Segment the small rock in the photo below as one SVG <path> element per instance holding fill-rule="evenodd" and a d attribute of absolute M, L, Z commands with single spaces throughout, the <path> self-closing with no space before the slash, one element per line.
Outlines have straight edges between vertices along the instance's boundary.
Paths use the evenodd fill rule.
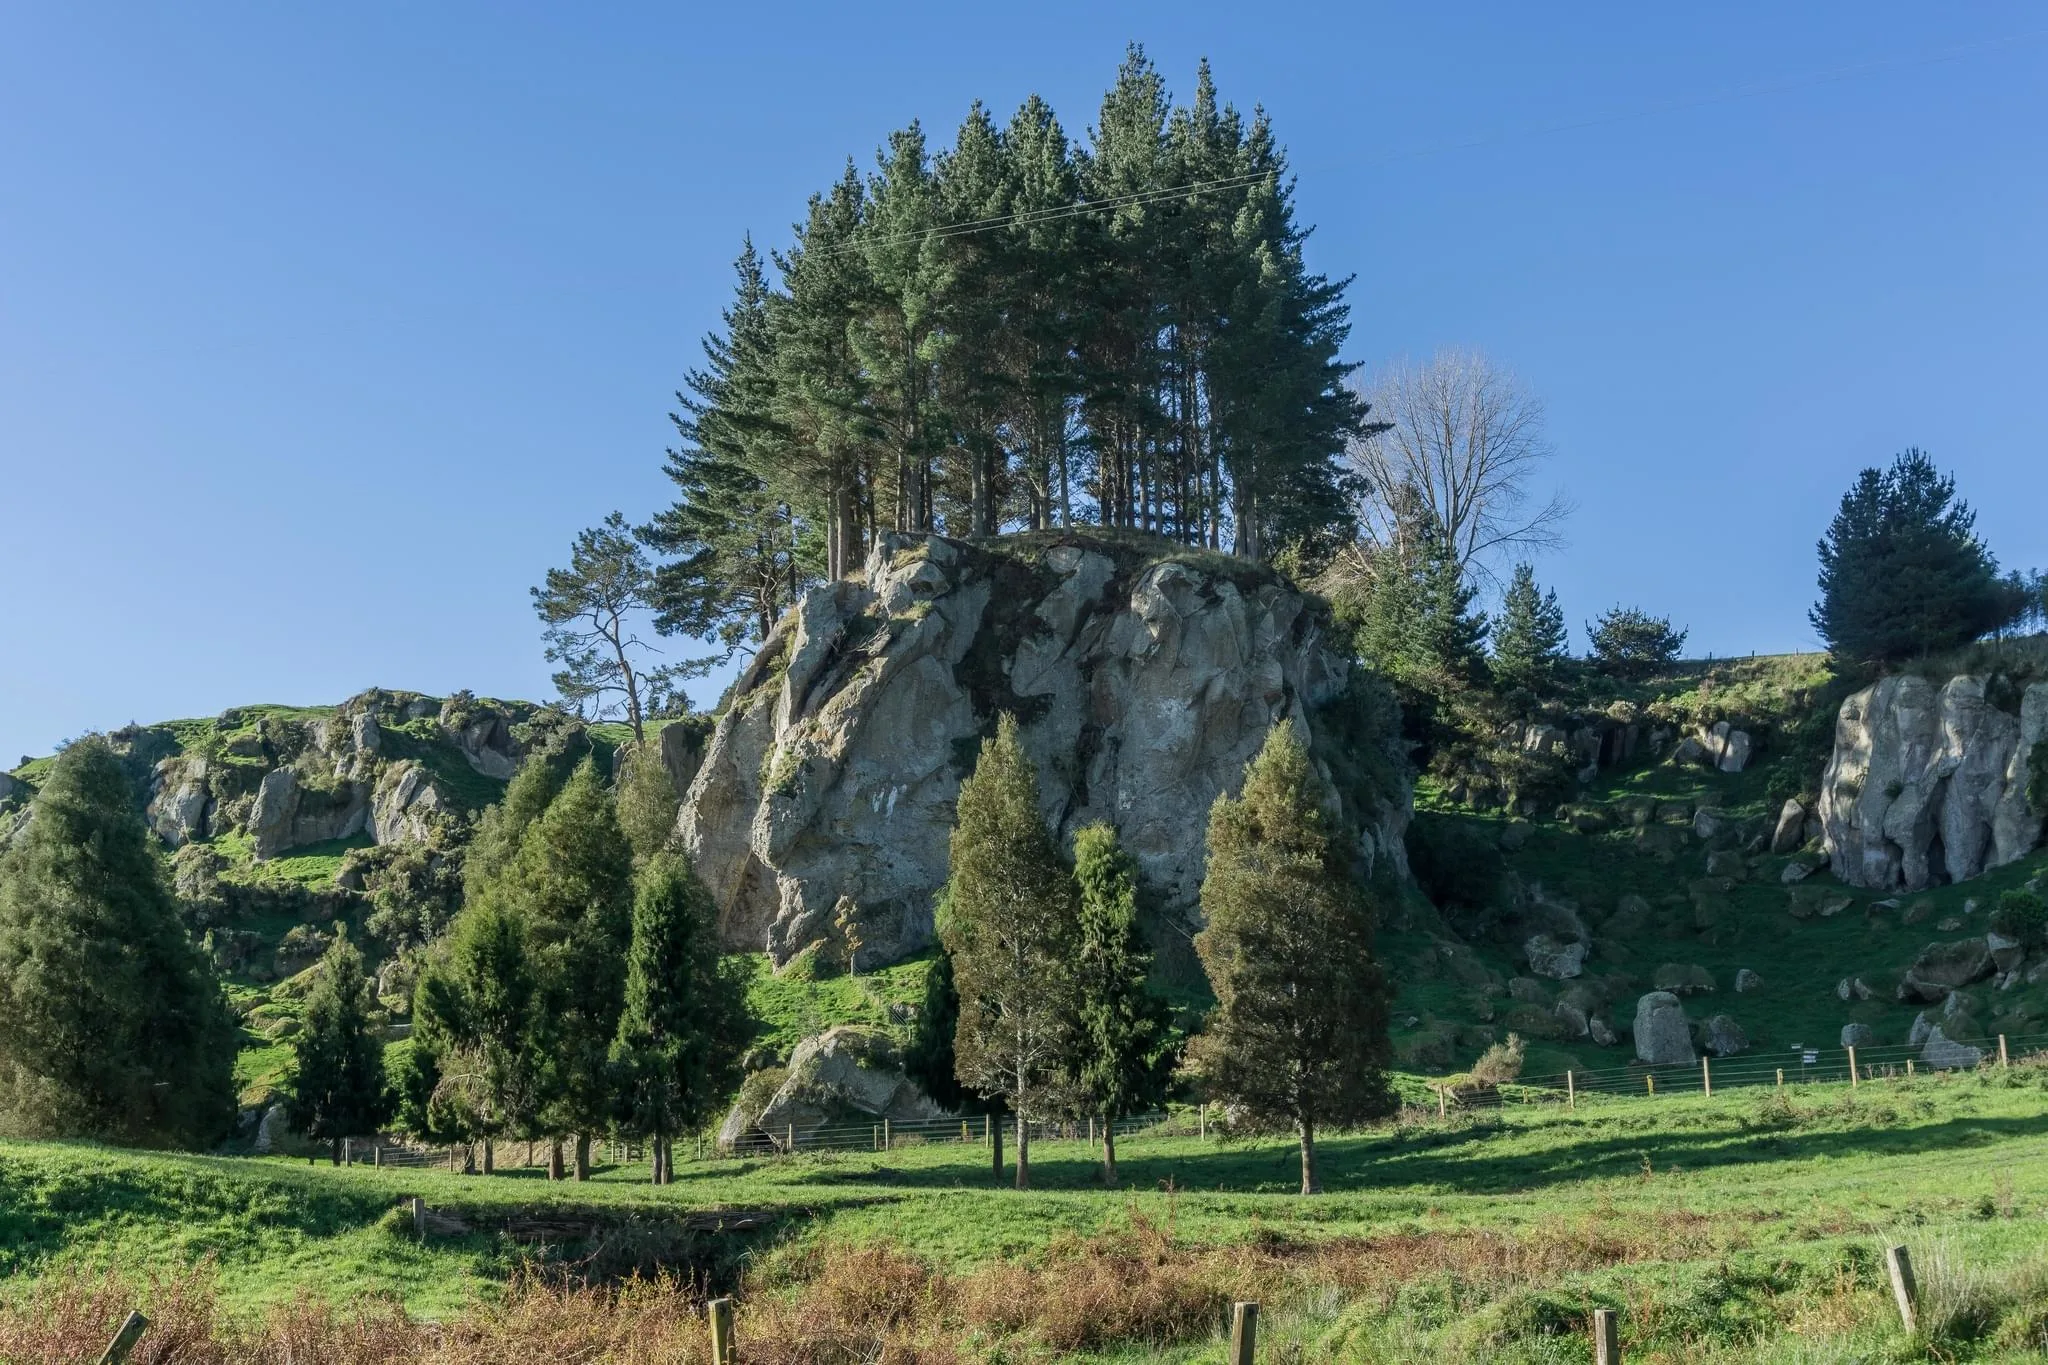
<path fill-rule="evenodd" d="M 1724 850 L 1709 853 L 1706 863 L 1706 870 L 1709 877 L 1728 878 L 1738 881 L 1746 879 L 1747 869 L 1743 856 L 1735 850 Z"/>
<path fill-rule="evenodd" d="M 1943 1001 L 1941 1008 L 1942 1016 L 1945 1021 L 1952 1021 L 1960 1015 L 1968 1013 L 1970 1007 L 1967 999 L 1958 991 L 1951 991 Z"/>
<path fill-rule="evenodd" d="M 1746 1050 L 1750 1044 L 1746 1034 L 1732 1016 L 1723 1013 L 1712 1016 L 1699 1027 L 1699 1042 L 1702 1050 L 1719 1057 L 1729 1056 Z"/>
<path fill-rule="evenodd" d="M 1874 997 L 1875 991 L 1859 977 L 1853 977 L 1850 982 L 1850 989 L 1853 996 L 1860 1001 L 1868 1001 Z"/>
<path fill-rule="evenodd" d="M 1900 923 L 1909 926 L 1920 924 L 1932 918 L 1934 911 L 1930 901 L 1917 901 L 1903 912 Z M 1877 903 L 1897 908 L 1898 901 Z"/>
<path fill-rule="evenodd" d="M 1820 905 L 1817 913 L 1823 918 L 1830 918 L 1850 908 L 1854 902 L 1852 897 L 1844 895 L 1826 898 Z"/>
<path fill-rule="evenodd" d="M 1796 798 L 1788 798 L 1783 805 L 1771 838 L 1770 852 L 1781 855 L 1795 852 L 1803 842 L 1803 831 L 1806 813 L 1803 807 Z"/>
<path fill-rule="evenodd" d="M 1851 997 L 1852 989 L 1850 979 L 1845 977 L 1840 980 L 1836 988 L 1836 993 L 1840 1001 L 1847 1002 Z"/>
<path fill-rule="evenodd" d="M 1916 1017 L 1908 1036 L 1908 1046 L 1918 1047 L 1925 1043 L 1935 1029 L 1934 1022 L 1927 1011 L 1921 1011 Z"/>
<path fill-rule="evenodd" d="M 1693 829 L 1695 836 L 1704 842 L 1711 842 L 1731 829 L 1733 821 L 1717 807 L 1703 806 L 1698 808 L 1694 816 Z"/>
<path fill-rule="evenodd" d="M 1695 964 L 1666 963 L 1658 968 L 1653 978 L 1654 992 L 1685 994 L 1710 993 L 1715 990 L 1714 978 L 1705 968 Z"/>
<path fill-rule="evenodd" d="M 1594 1043 L 1602 1047 L 1613 1046 L 1618 1041 L 1617 1036 L 1604 1017 L 1594 1016 L 1588 1019 L 1588 1034 Z"/>
<path fill-rule="evenodd" d="M 1959 917 L 1951 915 L 1943 918 L 1935 926 L 1937 931 L 1947 933 L 1958 932 L 1964 927 L 1963 922 Z"/>
<path fill-rule="evenodd" d="M 2019 941 L 1993 931 L 1986 935 L 1985 940 L 1998 971 L 2008 973 L 2016 971 L 2024 961 L 2024 949 Z"/>
<path fill-rule="evenodd" d="M 1737 993 L 1746 994 L 1761 989 L 1763 982 L 1759 974 L 1748 968 L 1742 968 L 1737 971 L 1734 981 L 1734 989 Z"/>
<path fill-rule="evenodd" d="M 1975 914 L 1979 908 L 1979 903 L 1977 899 L 1973 898 L 1967 898 L 1962 908 L 1962 913 L 1966 916 Z"/>
<path fill-rule="evenodd" d="M 1993 974 L 1995 967 L 1987 941 L 1982 938 L 1972 938 L 1952 942 L 1928 944 L 1908 969 L 1897 992 L 1901 1001 L 1939 1002 L 1953 990 L 1973 984 Z"/>
<path fill-rule="evenodd" d="M 1780 873 L 1781 884 L 1788 885 L 1797 884 L 1811 875 L 1820 864 L 1817 860 L 1795 858 L 1785 864 Z"/>
<path fill-rule="evenodd" d="M 1926 1038 L 1921 1054 L 1921 1063 L 1932 1069 L 1972 1068 L 1978 1065 L 1984 1055 L 1981 1049 L 1946 1038 L 1940 1026 L 1934 1026 Z"/>
<path fill-rule="evenodd" d="M 1525 942 L 1524 949 L 1531 972 L 1539 976 L 1562 980 L 1578 976 L 1582 971 L 1588 945 L 1581 941 L 1564 942 L 1547 933 L 1533 936 Z"/>
<path fill-rule="evenodd" d="M 1840 1035 L 1840 1047 L 1873 1047 L 1877 1041 L 1877 1035 L 1874 1029 L 1863 1023 L 1851 1023 L 1843 1026 Z"/>
<path fill-rule="evenodd" d="M 1554 1011 L 1556 1017 L 1571 1038 L 1582 1038 L 1588 1035 L 1590 1022 L 1585 1012 L 1570 1002 L 1560 1001 Z"/>

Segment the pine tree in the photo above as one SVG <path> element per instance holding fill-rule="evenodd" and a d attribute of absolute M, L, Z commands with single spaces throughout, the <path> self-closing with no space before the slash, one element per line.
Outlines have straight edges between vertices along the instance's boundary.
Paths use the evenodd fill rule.
<path fill-rule="evenodd" d="M 234 1024 L 210 969 L 182 927 L 121 761 L 103 738 L 76 740 L 61 753 L 35 801 L 30 821 L 0 860 L 0 1134 L 90 1138 L 130 1145 L 204 1146 L 218 1139 L 235 1119 Z"/>
<path fill-rule="evenodd" d="M 497 893 L 508 913 L 518 918 L 531 956 L 536 993 L 532 1067 L 546 1094 L 539 1124 L 549 1136 L 575 1134 L 575 1178 L 588 1179 L 590 1138 L 605 1126 L 613 1109 L 607 1061 L 623 1005 L 625 955 L 630 939 L 633 908 L 632 853 L 594 760 L 586 758 L 522 839 L 518 856 Z"/>
<path fill-rule="evenodd" d="M 1114 1123 L 1120 1118 L 1163 1102 L 1167 1075 L 1167 1008 L 1145 985 L 1151 957 L 1138 926 L 1138 880 L 1136 864 L 1120 844 L 1113 826 L 1095 823 L 1076 833 L 1074 877 L 1079 891 L 1079 949 L 1075 963 L 1078 1010 L 1075 1068 L 1079 1089 L 1103 1120 L 1103 1177 L 1106 1185 L 1116 1185 Z"/>
<path fill-rule="evenodd" d="M 1500 615 L 1493 632 L 1492 672 L 1496 680 L 1504 686 L 1540 691 L 1555 681 L 1559 667 L 1567 656 L 1567 636 L 1563 615 L 1554 590 L 1540 593 L 1530 564 L 1517 564 L 1503 598 Z"/>
<path fill-rule="evenodd" d="M 960 1005 L 955 1041 L 956 1074 L 963 1083 L 985 1095 L 1001 1096 L 1017 1117 L 1017 1188 L 1029 1187 L 1029 1120 L 1044 1117 L 1061 1081 L 1062 1063 L 1071 1053 L 1074 1019 L 1072 968 L 1079 942 L 1078 909 L 1074 885 L 1041 812 L 1036 772 L 1022 748 L 1014 718 L 1004 714 L 994 737 L 984 741 L 974 773 L 962 784 L 950 847 L 949 916 L 941 931 L 952 964 Z"/>
<path fill-rule="evenodd" d="M 619 1095 L 621 1118 L 650 1139 L 654 1183 L 670 1183 L 673 1171 L 672 1140 L 710 1117 L 739 1081 L 739 1057 L 753 1031 L 742 977 L 722 965 L 717 938 L 717 910 L 686 859 L 673 852 L 661 852 L 642 869 L 635 898 L 622 1011 L 610 1055 Z"/>
<path fill-rule="evenodd" d="M 1668 618 L 1656 617 L 1639 609 L 1616 606 L 1585 626 L 1592 649 L 1589 657 L 1598 669 L 1616 679 L 1637 680 L 1649 677 L 1677 661 L 1688 631 L 1673 629 Z"/>
<path fill-rule="evenodd" d="M 486 889 L 504 876 L 517 858 L 520 845 L 529 827 L 541 817 L 561 786 L 562 776 L 552 755 L 538 751 L 528 756 L 509 782 L 501 799 L 485 810 L 464 858 L 464 900 L 474 902 L 489 894 Z"/>
<path fill-rule="evenodd" d="M 1435 521 L 1427 512 L 1418 510 L 1417 519 L 1404 543 L 1381 548 L 1374 556 L 1372 575 L 1359 611 L 1358 646 L 1369 662 L 1404 685 L 1435 693 L 1479 682 L 1487 675 L 1483 646 L 1489 628 L 1486 616 L 1472 606 L 1477 595 Z"/>
<path fill-rule="evenodd" d="M 332 1160 L 339 1165 L 342 1139 L 371 1133 L 389 1117 L 382 1049 L 373 1018 L 373 985 L 365 974 L 362 956 L 343 931 L 337 933 L 323 958 L 316 981 L 306 997 L 302 1031 L 292 1040 L 296 1066 L 286 1113 L 296 1131 L 332 1143 Z"/>
<path fill-rule="evenodd" d="M 1847 493 L 1819 546 L 1821 599 L 1808 615 L 1831 652 L 1853 663 L 1888 663 L 1965 644 L 2005 625 L 2018 605 L 2000 586 L 1996 561 L 1974 535 L 1974 512 L 1955 496 L 1954 479 L 1941 475 L 1921 451 L 1909 448 L 1885 471 L 1867 467 Z"/>
<path fill-rule="evenodd" d="M 511 1134 L 536 1131 L 545 1092 L 535 1034 L 540 1021 L 536 966 L 523 924 L 495 896 L 466 907 L 431 954 L 415 988 L 413 1049 L 403 1090 L 409 1128 L 485 1143 L 488 1170 L 491 1143 Z M 423 1106 L 416 1087 L 429 1082 Z"/>
<path fill-rule="evenodd" d="M 1289 722 L 1281 723 L 1248 767 L 1241 796 L 1220 795 L 1210 813 L 1207 867 L 1200 898 L 1207 925 L 1194 942 L 1218 1002 L 1203 1032 L 1190 1045 L 1194 1066 L 1213 1094 L 1237 1105 L 1254 1125 L 1292 1125 L 1299 1141 L 1304 1195 L 1320 1192 L 1314 1145 L 1317 1128 L 1359 1121 L 1388 1112 L 1393 1102 L 1386 1083 L 1388 984 L 1372 953 L 1374 916 L 1328 823 L 1335 802 Z"/>

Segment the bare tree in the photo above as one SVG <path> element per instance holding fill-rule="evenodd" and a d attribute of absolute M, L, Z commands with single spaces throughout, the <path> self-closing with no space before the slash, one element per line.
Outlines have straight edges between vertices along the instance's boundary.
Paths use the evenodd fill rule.
<path fill-rule="evenodd" d="M 1370 407 L 1372 421 L 1347 449 L 1347 457 L 1360 483 L 1358 518 L 1368 549 L 1398 545 L 1419 508 L 1434 518 L 1463 567 L 1491 578 L 1490 562 L 1511 555 L 1519 557 L 1562 546 L 1561 525 L 1574 509 L 1560 492 L 1539 503 L 1532 487 L 1553 452 L 1543 435 L 1543 403 L 1510 372 L 1476 351 L 1450 349 L 1419 366 L 1404 361 L 1382 372 L 1360 390 Z"/>

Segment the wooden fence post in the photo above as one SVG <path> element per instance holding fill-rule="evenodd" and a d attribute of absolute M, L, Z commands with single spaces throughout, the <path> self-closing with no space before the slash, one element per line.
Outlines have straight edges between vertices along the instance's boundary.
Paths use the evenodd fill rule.
<path fill-rule="evenodd" d="M 427 1223 L 426 1206 L 423 1197 L 413 1196 L 410 1202 L 410 1210 L 416 1237 L 423 1242 L 427 1239 Z"/>
<path fill-rule="evenodd" d="M 373 1166 L 381 1168 L 382 1162 L 382 1149 L 381 1144 L 373 1144 Z"/>
<path fill-rule="evenodd" d="M 1440 1085 L 1436 1088 L 1439 1104 L 1439 1114 L 1440 1120 L 1447 1120 L 1447 1086 Z"/>
<path fill-rule="evenodd" d="M 1234 1303 L 1232 1311 L 1229 1365 L 1254 1365 L 1258 1306 L 1256 1302 L 1240 1301 Z"/>
<path fill-rule="evenodd" d="M 138 1310 L 133 1310 L 126 1318 L 99 1358 L 99 1365 L 116 1365 L 125 1359 L 149 1324 L 147 1318 Z"/>
<path fill-rule="evenodd" d="M 1206 1139 L 1206 1099 L 1198 1106 L 1198 1137 Z"/>
<path fill-rule="evenodd" d="M 1784 1085 L 1784 1069 L 1781 1067 L 1776 1069 L 1776 1085 L 1777 1089 L 1782 1090 Z"/>
<path fill-rule="evenodd" d="M 891 1150 L 893 1145 L 891 1120 L 884 1118 L 881 1129 L 882 1135 L 882 1150 L 886 1152 Z"/>
<path fill-rule="evenodd" d="M 1917 1288 L 1908 1250 L 1903 1246 L 1893 1246 L 1886 1251 L 1886 1265 L 1893 1293 L 1906 1331 L 1911 1333 L 1917 1330 Z"/>
<path fill-rule="evenodd" d="M 1622 1356 L 1618 1334 L 1618 1316 L 1615 1310 L 1602 1308 L 1593 1312 L 1593 1328 L 1594 1365 L 1622 1365 Z"/>
<path fill-rule="evenodd" d="M 1851 1085 L 1853 1089 L 1858 1087 L 1858 1072 L 1855 1047 L 1851 1046 L 1846 1049 L 1847 1053 Z"/>
<path fill-rule="evenodd" d="M 712 1365 L 734 1365 L 734 1351 L 732 1301 L 729 1297 L 711 1300 L 707 1309 L 711 1341 Z"/>
<path fill-rule="evenodd" d="M 1909 1057 L 1906 1061 L 1906 1074 L 1909 1079 L 1915 1076 L 1915 1061 Z"/>
<path fill-rule="evenodd" d="M 1711 1097 L 1712 1091 L 1710 1064 L 1710 1058 L 1706 1055 L 1702 1055 L 1701 1060 L 1703 1092 L 1706 1097 Z"/>
<path fill-rule="evenodd" d="M 2009 1069 L 2009 1059 L 2006 1034 L 2001 1033 L 1998 1037 L 1998 1050 L 2001 1069 Z"/>
<path fill-rule="evenodd" d="M 1655 1093 L 1655 1082 L 1653 1073 L 1646 1073 L 1646 1090 L 1647 1096 L 1653 1098 Z"/>
<path fill-rule="evenodd" d="M 342 1138 L 342 1163 L 344 1167 L 351 1167 L 353 1163 L 352 1158 L 351 1138 Z"/>

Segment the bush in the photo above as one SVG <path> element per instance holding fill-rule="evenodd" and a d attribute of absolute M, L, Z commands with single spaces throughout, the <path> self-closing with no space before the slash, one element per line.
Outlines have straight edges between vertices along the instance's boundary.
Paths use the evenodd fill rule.
<path fill-rule="evenodd" d="M 1668 618 L 1654 617 L 1639 609 L 1616 606 L 1586 627 L 1592 646 L 1590 658 L 1601 671 L 1619 680 L 1645 679 L 1675 662 L 1688 634 L 1687 630 L 1673 630 Z"/>
<path fill-rule="evenodd" d="M 2002 894 L 1992 917 L 1991 926 L 1996 932 L 2021 944 L 2024 948 L 2032 949 L 2048 945 L 2048 903 L 2041 896 L 2025 890 L 2012 890 Z"/>

